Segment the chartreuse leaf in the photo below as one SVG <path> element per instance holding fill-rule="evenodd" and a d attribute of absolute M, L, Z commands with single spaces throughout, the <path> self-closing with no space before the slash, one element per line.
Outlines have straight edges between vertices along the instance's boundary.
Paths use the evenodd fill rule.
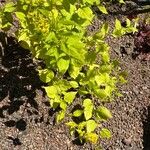
<path fill-rule="evenodd" d="M 96 129 L 97 125 L 97 123 L 93 120 L 89 120 L 87 121 L 86 122 L 86 129 L 88 133 L 92 132 Z"/>
<path fill-rule="evenodd" d="M 115 27 L 113 31 L 113 36 L 115 37 L 119 36 L 118 37 L 123 35 L 124 33 L 124 29 L 121 24 L 121 23 L 117 18 L 115 21 Z"/>
<path fill-rule="evenodd" d="M 103 128 L 100 132 L 100 137 L 103 138 L 107 138 L 107 139 L 111 138 L 111 134 L 110 130 L 106 129 L 108 128 Z"/>
<path fill-rule="evenodd" d="M 114 90 L 112 87 L 106 84 L 107 85 L 103 84 L 105 85 L 102 84 L 102 89 L 93 89 L 96 91 L 94 91 L 97 96 L 98 97 L 102 100 L 105 100 L 106 98 L 110 98 L 111 95 L 113 90 Z"/>
<path fill-rule="evenodd" d="M 71 81 L 69 82 L 72 88 L 78 88 L 79 87 L 78 82 L 74 81 Z"/>
<path fill-rule="evenodd" d="M 123 84 L 127 83 L 127 80 L 125 78 L 127 77 L 128 73 L 124 71 L 120 73 L 119 76 L 119 81 L 122 85 Z"/>
<path fill-rule="evenodd" d="M 60 58 L 57 63 L 57 65 L 59 69 L 60 72 L 63 73 L 64 73 L 68 70 L 69 66 L 70 60 L 65 60 L 67 59 Z"/>
<path fill-rule="evenodd" d="M 22 12 L 15 12 L 17 18 L 21 21 L 25 21 L 26 19 L 26 17 L 24 13 Z"/>
<path fill-rule="evenodd" d="M 96 3 L 97 4 L 101 3 L 100 2 L 99 0 L 83 0 L 84 3 L 88 3 L 92 5 Z"/>
<path fill-rule="evenodd" d="M 102 61 L 105 63 L 109 63 L 110 61 L 110 56 L 108 52 L 106 51 L 101 53 Z"/>
<path fill-rule="evenodd" d="M 92 106 L 93 105 L 91 99 L 85 99 L 83 102 L 84 109 L 85 108 L 87 108 Z"/>
<path fill-rule="evenodd" d="M 95 80 L 98 86 L 102 85 L 103 84 L 109 83 L 110 82 L 110 78 L 109 74 L 105 74 L 107 73 L 103 74 L 98 74 L 95 76 Z"/>
<path fill-rule="evenodd" d="M 58 90 L 56 86 L 47 86 L 49 87 L 44 87 L 44 88 L 46 92 L 48 97 L 51 98 L 55 98 L 58 94 Z"/>
<path fill-rule="evenodd" d="M 25 41 L 26 42 L 28 40 L 27 31 L 25 31 L 21 33 L 20 34 L 18 37 L 18 41 Z"/>
<path fill-rule="evenodd" d="M 104 23 L 101 28 L 99 32 L 96 33 L 93 37 L 94 41 L 95 40 L 99 39 L 97 40 L 103 40 L 108 32 L 109 30 L 109 28 L 108 23 Z M 104 43 L 103 46 L 104 48 Z M 107 49 L 106 47 L 105 49 Z M 99 48 L 100 48 L 100 47 L 99 46 Z"/>
<path fill-rule="evenodd" d="M 118 3 L 122 3 L 125 4 L 124 0 L 118 0 L 120 2 Z"/>
<path fill-rule="evenodd" d="M 127 81 L 123 76 L 119 76 L 119 80 L 121 84 L 123 84 L 127 83 Z"/>
<path fill-rule="evenodd" d="M 79 94 L 83 95 L 88 94 L 88 92 L 84 87 L 80 87 L 82 88 L 79 88 Z"/>
<path fill-rule="evenodd" d="M 88 141 L 92 143 L 92 144 L 96 144 L 98 139 L 98 135 L 95 133 L 86 133 L 84 137 L 86 141 Z"/>
<path fill-rule="evenodd" d="M 16 8 L 15 9 L 15 4 L 13 2 L 9 2 L 7 3 L 6 3 L 4 8 L 4 12 L 13 12 Z"/>
<path fill-rule="evenodd" d="M 109 14 L 108 13 L 105 6 L 101 5 L 98 6 L 98 7 L 101 12 L 105 14 Z"/>
<path fill-rule="evenodd" d="M 66 125 L 72 128 L 78 127 L 77 126 L 77 124 L 75 122 L 71 121 L 69 122 L 67 122 Z"/>
<path fill-rule="evenodd" d="M 60 91 L 58 92 L 62 92 L 63 91 L 64 92 L 70 89 L 71 87 L 71 86 L 67 80 L 63 79 L 61 80 L 59 79 L 55 81 L 56 88 L 57 87 Z"/>
<path fill-rule="evenodd" d="M 80 67 L 76 66 L 72 64 L 71 64 L 69 68 L 69 74 L 73 79 L 77 78 L 78 74 L 79 76 L 80 71 Z"/>
<path fill-rule="evenodd" d="M 55 97 L 57 98 L 51 99 L 50 100 L 50 106 L 54 109 L 56 109 L 60 104 L 62 100 L 61 100 L 59 96 Z"/>
<path fill-rule="evenodd" d="M 107 120 L 108 119 L 112 118 L 112 114 L 111 113 L 106 107 L 102 106 L 98 107 L 98 109 L 96 110 L 96 114 L 99 119 Z"/>
<path fill-rule="evenodd" d="M 66 110 L 67 106 L 67 103 L 63 101 L 61 101 L 60 104 L 60 108 L 64 110 Z"/>
<path fill-rule="evenodd" d="M 66 103 L 71 104 L 73 101 L 77 93 L 78 92 L 67 92 L 66 94 L 65 92 L 64 98 L 65 102 L 68 102 Z"/>
<path fill-rule="evenodd" d="M 117 18 L 115 21 L 115 28 L 118 30 L 120 30 L 122 27 L 121 23 Z"/>
<path fill-rule="evenodd" d="M 54 75 L 53 71 L 46 69 L 42 69 L 44 70 L 39 70 L 39 72 L 40 80 L 41 80 L 46 83 L 50 82 L 54 77 Z"/>
<path fill-rule="evenodd" d="M 80 62 L 84 62 L 85 54 L 86 52 L 84 48 L 85 48 L 85 44 L 82 42 L 81 41 L 81 37 L 76 35 L 71 35 L 73 36 L 70 36 L 66 42 L 67 46 L 66 48 L 68 49 L 63 48 L 62 50 L 68 55 L 74 58 L 77 58 L 75 59 L 82 61 Z"/>
<path fill-rule="evenodd" d="M 84 19 L 89 20 L 91 21 L 94 16 L 92 11 L 89 7 L 85 7 L 83 8 L 79 8 L 78 11 L 78 16 Z"/>
<path fill-rule="evenodd" d="M 62 111 L 59 111 L 56 117 L 56 121 L 57 123 L 64 119 L 65 115 L 65 111 L 64 110 L 60 110 Z"/>
<path fill-rule="evenodd" d="M 106 99 L 107 98 L 107 94 L 105 93 L 104 89 L 97 89 L 95 90 L 95 94 L 96 94 L 98 98 L 102 99 Z"/>
<path fill-rule="evenodd" d="M 126 26 L 129 27 L 131 26 L 131 22 L 127 17 L 126 22 Z"/>
<path fill-rule="evenodd" d="M 83 114 L 83 110 L 78 110 L 80 109 L 76 110 L 73 112 L 73 116 L 76 117 L 78 117 L 82 115 Z"/>
<path fill-rule="evenodd" d="M 69 122 L 67 122 L 66 125 L 70 127 L 70 134 L 73 135 L 73 133 L 74 133 L 77 126 L 78 126 L 75 122 L 71 121 Z"/>
<path fill-rule="evenodd" d="M 93 108 L 93 104 L 91 100 L 90 99 L 86 99 L 83 101 L 84 111 L 84 115 L 86 120 L 90 119 L 92 116 Z"/>

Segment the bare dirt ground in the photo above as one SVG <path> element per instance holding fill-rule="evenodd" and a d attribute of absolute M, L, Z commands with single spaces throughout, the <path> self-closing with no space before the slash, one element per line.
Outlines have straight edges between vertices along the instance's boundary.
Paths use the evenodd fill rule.
<path fill-rule="evenodd" d="M 14 39 L 10 37 L 6 45 L 3 44 L 3 52 L 0 57 L 0 149 L 3 150 L 94 150 L 99 144 L 95 146 L 88 144 L 80 145 L 70 136 L 67 128 L 63 123 L 56 125 L 54 122 L 55 112 L 51 110 L 48 100 L 42 87 L 45 84 L 40 81 L 36 70 L 37 64 L 32 59 L 31 55 L 28 50 L 22 49 Z M 134 40 L 132 36 L 128 35 L 117 39 L 108 39 L 108 42 L 111 47 L 111 57 L 120 60 L 122 70 L 126 70 L 128 73 L 128 83 L 119 87 L 124 97 L 116 98 L 113 102 L 106 104 L 112 111 L 113 115 L 113 119 L 112 119 L 103 125 L 112 130 L 113 137 L 109 140 L 104 140 L 100 141 L 104 150 L 150 150 L 150 61 L 141 61 L 140 56 L 133 60 L 134 46 Z M 96 20 L 92 28 L 97 29 L 100 22 Z M 1 35 L 1 42 L 4 42 Z"/>

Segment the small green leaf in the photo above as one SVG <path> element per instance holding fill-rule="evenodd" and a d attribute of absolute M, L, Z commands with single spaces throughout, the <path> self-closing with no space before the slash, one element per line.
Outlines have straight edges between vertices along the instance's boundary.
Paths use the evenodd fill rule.
<path fill-rule="evenodd" d="M 6 3 L 4 10 L 4 12 L 13 12 L 16 8 L 15 9 L 15 4 L 12 2 L 8 2 L 10 3 Z"/>
<path fill-rule="evenodd" d="M 63 110 L 59 112 L 56 117 L 56 121 L 57 123 L 63 120 L 65 116 L 65 111 Z"/>
<path fill-rule="evenodd" d="M 86 133 L 84 137 L 85 137 L 85 140 L 91 142 L 92 144 L 96 144 L 98 139 L 98 135 L 95 133 Z"/>
<path fill-rule="evenodd" d="M 122 29 L 122 27 L 121 23 L 117 18 L 115 21 L 115 28 L 118 30 Z"/>
<path fill-rule="evenodd" d="M 115 37 L 119 37 L 125 34 L 125 29 L 126 28 L 122 27 L 121 23 L 117 18 L 115 21 L 115 27 L 113 31 L 113 36 Z"/>
<path fill-rule="evenodd" d="M 92 116 L 93 108 L 93 104 L 91 100 L 90 99 L 86 99 L 83 101 L 84 111 L 84 115 L 86 120 L 90 119 Z"/>
<path fill-rule="evenodd" d="M 98 107 L 99 108 L 95 111 L 97 111 L 97 116 L 102 119 L 106 120 L 112 118 L 112 115 L 110 111 L 105 107 L 103 106 L 102 106 Z"/>
<path fill-rule="evenodd" d="M 53 71 L 46 69 L 42 70 L 39 70 L 39 75 L 41 80 L 46 83 L 50 82 L 54 77 L 54 75 Z"/>
<path fill-rule="evenodd" d="M 77 78 L 78 74 L 79 76 L 80 71 L 80 67 L 77 67 L 72 64 L 71 64 L 69 68 L 69 74 L 73 79 Z"/>
<path fill-rule="evenodd" d="M 69 122 L 67 122 L 66 125 L 72 128 L 76 127 L 77 125 L 75 122 L 71 121 Z"/>
<path fill-rule="evenodd" d="M 84 8 L 81 9 L 81 8 L 78 9 L 78 13 L 79 17 L 80 17 L 87 20 L 91 20 L 93 18 L 93 14 L 92 10 L 88 7 L 84 7 Z"/>
<path fill-rule="evenodd" d="M 120 3 L 125 4 L 124 0 L 118 0 L 119 2 Z"/>
<path fill-rule="evenodd" d="M 65 92 L 64 99 L 68 104 L 71 104 L 73 101 L 77 93 L 78 92 L 67 92 L 66 94 Z"/>
<path fill-rule="evenodd" d="M 101 5 L 97 7 L 99 8 L 99 9 L 102 13 L 107 14 L 108 14 L 108 13 L 105 6 Z"/>
<path fill-rule="evenodd" d="M 119 80 L 121 84 L 123 84 L 127 83 L 127 79 L 126 81 L 125 78 L 123 76 L 119 76 Z"/>
<path fill-rule="evenodd" d="M 25 15 L 23 12 L 15 12 L 17 18 L 21 21 L 25 21 L 26 16 Z"/>
<path fill-rule="evenodd" d="M 109 63 L 110 61 L 110 56 L 108 52 L 106 51 L 101 53 L 103 63 L 104 62 L 105 63 Z"/>
<path fill-rule="evenodd" d="M 80 90 L 78 91 L 80 95 L 84 95 L 89 93 L 88 92 L 85 88 L 86 87 L 82 87 L 78 89 Z"/>
<path fill-rule="evenodd" d="M 78 86 L 78 82 L 74 81 L 70 81 L 70 84 L 72 88 L 78 88 L 79 84 Z"/>
<path fill-rule="evenodd" d="M 66 102 L 62 101 L 61 100 L 60 107 L 61 108 L 64 110 L 66 110 L 67 106 Z"/>
<path fill-rule="evenodd" d="M 86 128 L 88 133 L 93 132 L 97 126 L 97 123 L 93 120 L 88 120 L 86 123 Z"/>
<path fill-rule="evenodd" d="M 54 86 L 47 86 L 49 87 L 44 87 L 44 88 L 46 92 L 48 97 L 50 98 L 54 98 L 58 95 L 58 91 L 56 87 Z"/>
<path fill-rule="evenodd" d="M 111 138 L 111 134 L 110 130 L 106 129 L 108 128 L 103 128 L 100 132 L 100 134 L 101 138 L 105 138 L 110 139 Z"/>
<path fill-rule="evenodd" d="M 75 110 L 73 113 L 73 115 L 74 117 L 78 117 L 82 115 L 83 114 L 83 110 Z"/>
<path fill-rule="evenodd" d="M 83 105 L 85 108 L 93 105 L 91 99 L 86 99 L 83 101 Z"/>
<path fill-rule="evenodd" d="M 85 109 L 84 110 L 84 115 L 86 120 L 90 119 L 91 117 L 92 119 L 92 110 L 90 109 L 91 110 Z"/>
<path fill-rule="evenodd" d="M 20 41 L 19 43 L 22 48 L 27 49 L 29 50 L 31 45 L 29 40 L 23 40 L 25 41 Z M 19 38 L 18 41 L 20 40 Z"/>
<path fill-rule="evenodd" d="M 83 130 L 83 129 L 86 125 L 86 122 L 84 121 L 82 122 L 80 122 L 78 126 L 78 129 Z"/>
<path fill-rule="evenodd" d="M 57 65 L 59 69 L 60 72 L 63 73 L 64 73 L 68 70 L 70 61 L 71 60 L 67 60 L 62 58 L 58 60 Z"/>
<path fill-rule="evenodd" d="M 130 27 L 131 26 L 131 22 L 127 17 L 126 22 L 126 27 Z"/>

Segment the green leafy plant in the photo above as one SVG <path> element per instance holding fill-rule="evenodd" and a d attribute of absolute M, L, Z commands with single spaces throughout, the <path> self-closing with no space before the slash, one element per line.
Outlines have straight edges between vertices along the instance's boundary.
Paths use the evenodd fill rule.
<path fill-rule="evenodd" d="M 110 138 L 110 132 L 108 129 L 102 128 L 99 135 L 97 131 L 102 122 L 112 118 L 111 112 L 105 107 L 97 104 L 101 102 L 109 102 L 113 97 L 114 93 L 117 93 L 116 85 L 118 82 L 118 70 L 115 62 L 110 60 L 109 51 L 109 47 L 105 40 L 109 30 L 109 26 L 108 23 L 104 23 L 100 29 L 95 33 L 88 35 L 87 26 L 91 25 L 92 21 L 95 16 L 91 8 L 92 5 L 96 5 L 102 13 L 108 14 L 107 10 L 101 1 L 97 0 L 83 0 L 81 1 L 71 0 L 19 0 L 14 3 L 10 2 L 1 8 L 0 18 L 1 24 L 1 29 L 6 30 L 12 26 L 14 18 L 18 22 L 19 27 L 15 34 L 15 36 L 22 47 L 30 50 L 34 58 L 38 59 L 42 59 L 45 64 L 45 68 L 39 67 L 39 76 L 41 80 L 48 84 L 44 88 L 50 100 L 51 107 L 54 109 L 59 108 L 59 112 L 57 113 L 56 122 L 62 121 L 66 115 L 77 118 L 82 118 L 79 124 L 72 120 L 66 124 L 70 127 L 71 134 L 77 132 L 81 141 L 85 140 L 95 144 L 100 136 L 102 138 Z M 115 27 L 112 35 L 119 36 L 131 32 L 136 31 L 135 27 L 131 26 L 131 21 L 127 20 L 127 27 L 123 28 L 119 20 L 116 20 Z M 68 111 L 68 107 L 73 104 L 76 99 L 80 94 L 81 109 L 74 110 L 70 115 Z M 98 58 L 100 62 L 96 62 Z"/>

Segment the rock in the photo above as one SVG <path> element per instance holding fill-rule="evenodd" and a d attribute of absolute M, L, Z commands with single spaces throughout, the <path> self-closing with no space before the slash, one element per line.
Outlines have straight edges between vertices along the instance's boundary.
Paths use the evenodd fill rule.
<path fill-rule="evenodd" d="M 132 142 L 131 138 L 125 139 L 127 138 L 123 139 L 122 143 L 127 146 L 131 146 L 131 142 Z"/>

